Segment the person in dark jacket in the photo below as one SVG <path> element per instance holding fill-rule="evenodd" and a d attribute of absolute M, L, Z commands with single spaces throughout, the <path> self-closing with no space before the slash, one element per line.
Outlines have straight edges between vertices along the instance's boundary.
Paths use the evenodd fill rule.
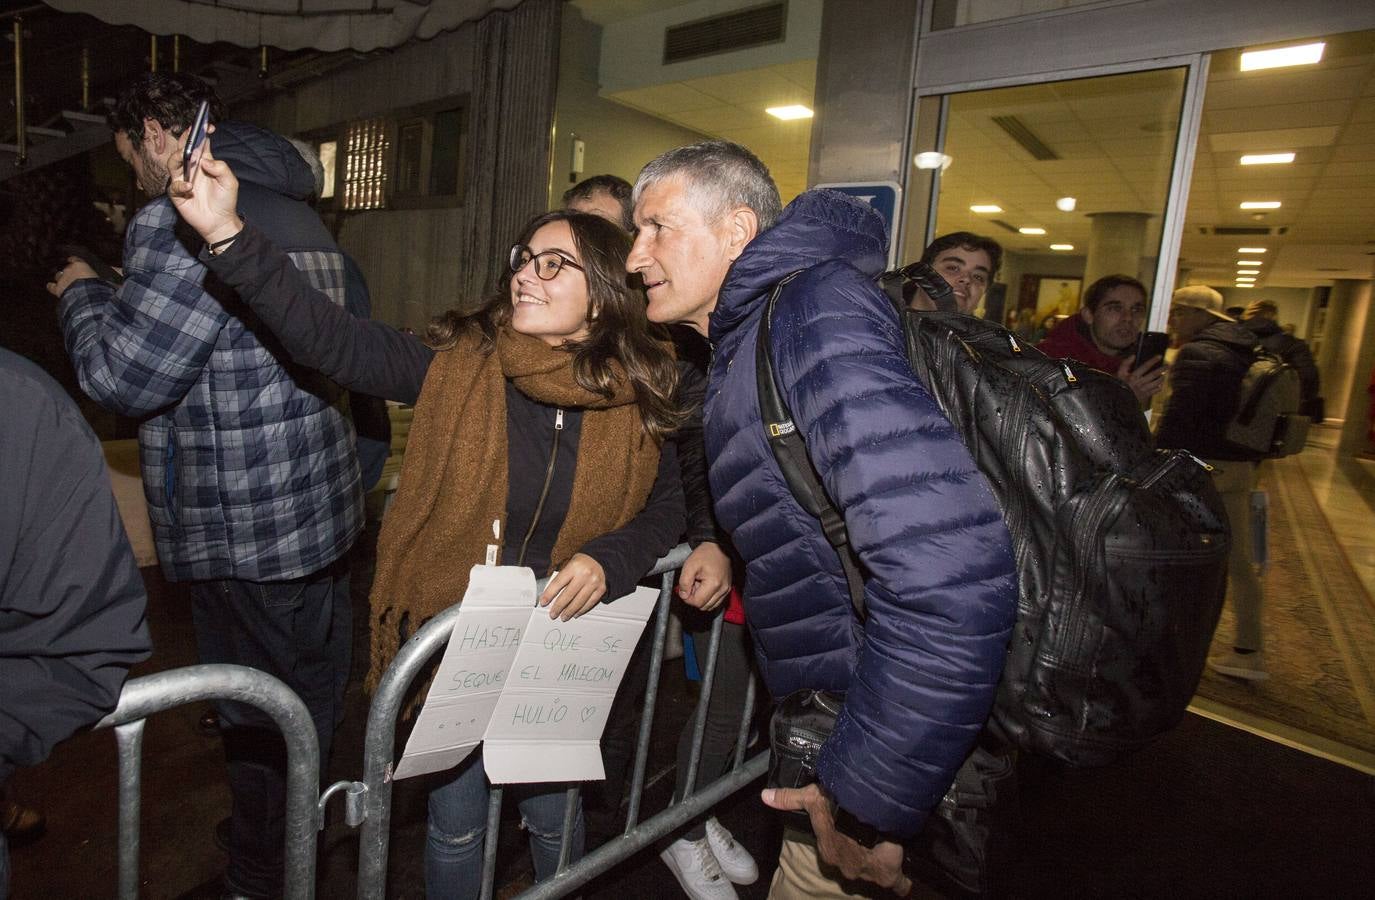
<path fill-rule="evenodd" d="M 724 616 L 713 684 L 694 785 L 699 789 L 728 770 L 747 687 L 753 679 L 739 593 L 732 585 L 734 565 L 711 509 L 701 418 L 709 360 L 705 340 L 684 326 L 670 327 L 679 364 L 678 403 L 685 417 L 674 438 L 682 472 L 688 527 L 685 538 L 693 550 L 680 569 L 676 594 L 691 610 L 679 612 L 700 672 L 705 672 L 709 636 L 715 616 Z M 693 824 L 660 855 L 691 900 L 735 900 L 733 883 L 751 884 L 759 877 L 755 860 L 714 816 Z M 600 832 L 619 831 L 618 816 L 627 770 L 635 748 L 640 712 L 647 680 L 651 631 L 645 630 L 616 697 L 601 740 L 606 780 L 584 789 Z M 564 207 L 600 216 L 628 230 L 633 228 L 632 186 L 616 175 L 593 175 L 563 193 Z M 685 798 L 693 748 L 694 717 L 685 722 L 678 745 L 674 802 Z"/>
<path fill-rule="evenodd" d="M 380 323 L 355 319 L 314 289 L 254 223 L 238 217 L 234 174 L 207 150 L 193 189 L 182 181 L 172 187 L 178 209 L 208 243 L 201 257 L 219 278 L 236 290 L 296 363 L 318 370 L 346 388 L 417 405 L 397 496 L 379 536 L 372 604 L 372 664 L 367 683 L 375 687 L 403 641 L 430 618 L 463 597 L 470 568 L 490 557 L 552 576 L 538 601 L 563 622 L 633 591 L 636 581 L 674 544 L 684 527 L 683 496 L 671 433 L 680 419 L 673 400 L 677 372 L 670 351 L 649 333 L 642 299 L 622 275 L 629 239 L 622 230 L 597 216 L 563 211 L 538 216 L 525 227 L 509 255 L 509 275 L 485 307 L 475 315 L 446 314 L 431 326 L 427 343 Z M 466 758 L 454 778 L 431 791 L 425 861 L 428 897 L 478 897 L 488 791 L 481 752 Z M 535 784 L 517 790 L 538 879 L 551 877 L 558 865 L 566 784 Z M 580 809 L 569 841 L 575 860 L 584 848 Z"/>
<path fill-rule="evenodd" d="M 887 236 L 881 217 L 865 203 L 831 191 L 807 191 L 780 213 L 778 192 L 764 165 L 745 148 L 723 141 L 709 141 L 666 152 L 641 170 L 635 189 L 636 242 L 627 264 L 646 284 L 651 321 L 687 323 L 710 338 L 714 351 L 705 410 L 706 444 L 717 516 L 747 564 L 745 608 L 766 685 L 777 699 L 802 688 L 846 691 L 846 701 L 818 763 L 820 783 L 801 790 L 764 791 L 765 803 L 808 812 L 815 831 L 815 848 L 793 833 L 785 842 L 773 888 L 779 895 L 840 896 L 840 884 L 818 868 L 817 853 L 847 878 L 860 878 L 905 894 L 911 883 L 902 870 L 903 847 L 942 796 L 989 715 L 1015 614 L 1017 589 L 1009 536 L 991 491 L 951 425 L 910 369 L 896 310 L 872 280 L 885 265 Z M 793 272 L 801 273 L 782 287 L 771 334 L 776 371 L 820 479 L 845 518 L 852 544 L 863 563 L 868 617 L 863 627 L 856 621 L 842 567 L 818 522 L 795 501 L 767 444 L 757 397 L 754 352 L 761 314 L 776 285 Z"/>
<path fill-rule="evenodd" d="M 145 619 L 146 594 L 114 500 L 100 444 L 68 395 L 35 365 L 4 349 L 0 349 L 0 470 L 0 638 L 0 786 L 8 780 L 16 767 L 42 763 L 56 744 L 114 709 L 130 665 L 147 658 L 152 647 Z M 0 899 L 7 895 L 7 853 L 4 836 L 0 833 Z"/>
<path fill-rule="evenodd" d="M 1138 368 L 1132 366 L 1136 344 L 1146 321 L 1148 310 L 1148 291 L 1137 278 L 1120 274 L 1100 277 L 1085 291 L 1078 315 L 1072 315 L 1054 326 L 1036 346 L 1049 356 L 1074 359 L 1117 377 L 1131 388 L 1139 403 L 1146 405 L 1164 386 L 1165 368 L 1160 357 L 1145 360 Z"/>
<path fill-rule="evenodd" d="M 1300 414 L 1308 416 L 1316 422 L 1323 420 L 1319 372 L 1307 342 L 1286 332 L 1278 323 L 1278 307 L 1272 300 L 1260 299 L 1248 304 L 1240 323 L 1256 335 L 1262 346 L 1281 357 L 1283 361 L 1297 369 L 1300 377 L 1301 393 Z"/>
<path fill-rule="evenodd" d="M 285 138 L 244 123 L 219 121 L 219 101 L 205 82 L 183 72 L 138 75 L 124 87 L 110 116 L 116 147 L 152 200 L 132 218 L 124 244 L 124 282 L 116 288 L 76 259 L 57 274 L 48 289 L 57 296 L 65 341 L 83 391 L 115 413 L 140 418 L 139 440 L 144 488 L 161 567 L 169 580 L 189 583 L 200 662 L 246 664 L 278 677 L 300 696 L 311 712 L 324 761 L 340 718 L 350 663 L 352 622 L 345 555 L 363 525 L 363 499 L 351 425 L 341 407 L 341 389 L 314 373 L 288 366 L 243 313 L 239 299 L 195 258 L 201 241 L 178 219 L 165 191 L 201 101 L 210 102 L 217 149 L 243 180 L 240 209 L 291 255 L 292 263 L 336 304 L 345 303 L 344 262 L 325 226 L 306 202 L 315 186 L 309 168 Z M 269 717 L 247 704 L 219 702 L 233 806 L 228 828 L 227 890 L 247 896 L 270 896 L 280 891 L 285 811 L 285 766 L 281 738 Z"/>
<path fill-rule="evenodd" d="M 1228 583 L 1228 593 L 1235 614 L 1236 630 L 1231 653 L 1208 660 L 1209 667 L 1231 677 L 1254 681 L 1269 678 L 1263 662 L 1262 620 L 1263 588 L 1254 566 L 1250 521 L 1250 496 L 1254 486 L 1256 464 L 1226 442 L 1224 429 L 1237 410 L 1243 377 L 1252 362 L 1258 341 L 1254 333 L 1224 314 L 1222 296 L 1210 287 L 1198 285 L 1180 288 L 1173 293 L 1169 324 L 1172 337 L 1179 350 L 1170 370 L 1170 393 L 1155 434 L 1158 448 L 1187 450 L 1211 464 L 1214 482 L 1223 499 L 1231 530 Z"/>

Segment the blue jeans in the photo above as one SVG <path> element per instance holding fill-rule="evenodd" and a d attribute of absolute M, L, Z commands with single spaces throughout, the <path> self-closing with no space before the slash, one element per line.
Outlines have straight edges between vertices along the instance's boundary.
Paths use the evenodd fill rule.
<path fill-rule="evenodd" d="M 481 890 L 483 848 L 487 822 L 489 789 L 480 749 L 463 762 L 454 780 L 431 791 L 428 798 L 428 830 L 424 857 L 427 900 L 476 900 Z M 562 836 L 567 784 L 511 784 L 504 787 L 504 795 L 517 797 L 523 826 L 529 833 L 536 880 L 543 881 L 556 873 Z M 576 806 L 574 831 L 570 843 L 569 864 L 581 859 L 584 849 L 584 826 L 581 799 Z"/>
<path fill-rule="evenodd" d="M 351 619 L 347 563 L 343 559 L 310 576 L 283 582 L 220 580 L 191 584 L 192 610 L 199 658 L 202 663 L 233 663 L 258 669 L 283 681 L 307 705 L 317 732 L 322 772 L 343 710 L 343 698 L 351 661 Z M 221 720 L 232 804 L 226 886 L 248 896 L 269 897 L 281 894 L 285 832 L 285 745 L 272 719 L 253 706 L 221 700 L 215 704 Z"/>

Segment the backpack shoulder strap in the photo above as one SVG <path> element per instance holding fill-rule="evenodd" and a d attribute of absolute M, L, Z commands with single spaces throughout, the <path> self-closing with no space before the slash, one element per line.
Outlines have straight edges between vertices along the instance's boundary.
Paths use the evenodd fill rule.
<path fill-rule="evenodd" d="M 756 352 L 756 371 L 760 409 L 769 446 L 795 498 L 806 511 L 820 520 L 827 539 L 837 553 L 846 576 L 851 601 L 859 620 L 864 621 L 866 617 L 863 582 L 854 550 L 849 546 L 848 533 L 843 518 L 827 496 L 777 383 L 770 342 L 771 319 L 776 302 L 784 285 L 799 273 L 794 272 L 778 283 L 771 293 L 761 317 Z"/>

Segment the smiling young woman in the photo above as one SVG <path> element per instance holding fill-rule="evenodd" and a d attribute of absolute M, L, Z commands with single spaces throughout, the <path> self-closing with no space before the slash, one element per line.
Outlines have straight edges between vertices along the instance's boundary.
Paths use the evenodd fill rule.
<path fill-rule="evenodd" d="M 250 306 L 296 363 L 319 371 L 346 388 L 416 405 L 398 492 L 379 535 L 371 604 L 372 648 L 368 685 L 374 687 L 404 640 L 430 618 L 462 598 L 471 565 L 484 563 L 496 527 L 500 564 L 529 566 L 541 577 L 556 570 L 539 602 L 565 622 L 625 593 L 684 532 L 684 501 L 674 443 L 665 439 L 681 418 L 673 402 L 677 371 L 670 350 L 650 334 L 643 297 L 625 280 L 628 235 L 595 215 L 563 211 L 536 216 L 519 234 L 496 292 L 474 314 L 447 313 L 431 324 L 425 341 L 378 322 L 355 319 L 310 286 L 285 256 L 252 224 L 237 220 L 234 175 L 206 153 L 193 191 L 180 181 L 172 193 L 180 213 L 206 239 L 223 247 L 201 259 Z M 476 898 L 479 894 L 488 787 L 480 752 L 430 793 L 425 865 L 428 897 Z M 556 869 L 563 832 L 564 784 L 533 784 L 513 789 L 528 827 L 537 878 L 550 877 Z M 579 808 L 570 840 L 574 860 L 583 852 L 583 819 Z"/>

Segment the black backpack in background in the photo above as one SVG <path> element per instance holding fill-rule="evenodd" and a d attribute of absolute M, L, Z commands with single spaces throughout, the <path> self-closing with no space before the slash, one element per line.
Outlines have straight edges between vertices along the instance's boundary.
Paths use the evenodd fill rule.
<path fill-rule="evenodd" d="M 1302 389 L 1299 371 L 1279 354 L 1258 343 L 1252 350 L 1252 358 L 1240 387 L 1237 410 L 1224 428 L 1224 437 L 1236 452 L 1254 461 L 1291 455 L 1304 450 L 1311 421 L 1309 417 L 1300 413 Z"/>
<path fill-rule="evenodd" d="M 1205 464 L 1183 451 L 1154 451 L 1145 421 L 1131 391 L 1116 378 L 1072 361 L 1053 360 L 998 325 L 954 312 L 920 312 L 899 308 L 911 367 L 960 434 L 1000 505 L 1012 539 L 1019 584 L 1018 613 L 990 724 L 995 732 L 1021 749 L 1078 766 L 1107 765 L 1169 730 L 1181 719 L 1197 685 L 1224 597 L 1229 536 L 1226 514 Z M 844 521 L 825 493 L 774 379 L 768 324 L 782 285 L 778 285 L 762 317 L 757 354 L 757 380 L 764 426 L 778 463 L 801 504 L 819 518 L 846 571 L 857 612 L 863 617 L 863 574 L 846 536 Z M 948 306 L 949 286 L 927 267 L 918 263 L 901 271 L 902 278 L 917 279 L 939 308 Z M 899 282 L 889 276 L 886 291 Z"/>

